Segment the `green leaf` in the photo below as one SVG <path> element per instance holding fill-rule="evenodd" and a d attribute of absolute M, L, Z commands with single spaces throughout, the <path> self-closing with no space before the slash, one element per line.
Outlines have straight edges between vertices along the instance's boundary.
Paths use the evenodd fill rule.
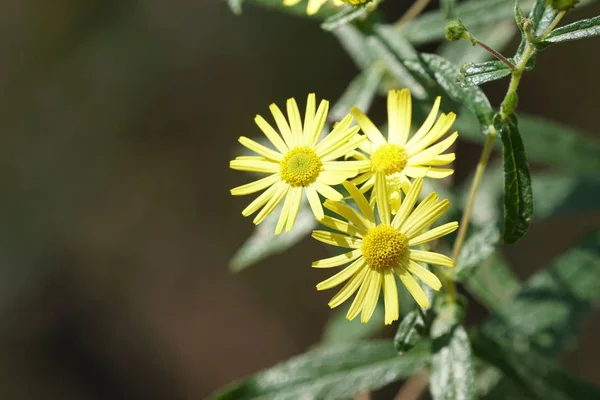
<path fill-rule="evenodd" d="M 379 86 L 383 79 L 385 71 L 380 65 L 376 64 L 371 67 L 362 71 L 358 76 L 354 78 L 330 112 L 329 117 L 335 121 L 339 121 L 345 117 L 354 105 L 366 113 L 368 112 L 376 94 Z"/>
<path fill-rule="evenodd" d="M 290 232 L 277 235 L 273 234 L 279 215 L 278 208 L 273 212 L 260 225 L 256 226 L 253 233 L 236 253 L 231 260 L 229 266 L 231 271 L 238 272 L 254 264 L 271 255 L 285 251 L 294 245 L 311 232 L 317 224 L 307 201 L 303 201 L 294 226 Z"/>
<path fill-rule="evenodd" d="M 499 341 L 510 343 L 515 348 L 528 348 L 532 346 L 546 356 L 555 356 L 572 342 L 582 330 L 585 318 L 591 314 L 600 300 L 600 232 L 596 232 L 560 256 L 546 269 L 532 277 L 513 300 L 505 307 L 501 318 L 493 318 L 485 324 L 484 331 Z"/>
<path fill-rule="evenodd" d="M 587 133 L 575 128 L 536 116 L 519 114 L 519 122 L 522 139 L 527 150 L 528 158 L 533 161 L 543 162 L 553 166 L 560 170 L 571 173 L 592 175 L 600 169 L 600 141 L 594 139 Z M 481 143 L 486 139 L 480 135 L 480 131 L 476 128 L 476 124 L 469 114 L 463 111 L 458 113 L 459 117 L 454 125 L 458 130 L 462 139 L 473 140 Z"/>
<path fill-rule="evenodd" d="M 425 74 L 430 78 L 436 81 L 444 90 L 448 95 L 456 101 L 463 104 L 476 115 L 485 133 L 492 122 L 493 112 L 489 101 L 481 89 L 475 86 L 471 87 L 463 87 L 455 81 L 458 76 L 459 72 L 450 62 L 435 54 L 426 54 L 424 53 L 420 55 L 420 62 L 414 61 L 406 61 L 405 64 L 409 69 L 417 74 Z"/>
<path fill-rule="evenodd" d="M 377 389 L 389 383 L 409 376 L 426 365 L 431 353 L 429 345 L 425 343 L 399 357 L 391 341 L 372 341 L 374 342 L 350 343 L 320 348 L 291 359 L 226 388 L 209 398 L 214 400 L 237 399 L 251 400 L 284 399 L 345 399 L 361 392 Z"/>
<path fill-rule="evenodd" d="M 475 391 L 474 371 L 469 340 L 466 332 L 459 322 L 459 305 L 449 303 L 442 308 L 438 316 L 434 321 L 431 328 L 431 336 L 433 340 L 433 352 L 431 364 L 430 390 L 434 400 L 465 400 L 474 399 Z"/>
<path fill-rule="evenodd" d="M 466 286 L 469 292 L 483 305 L 492 312 L 497 314 L 501 314 L 508 303 L 518 291 L 521 286 L 520 282 L 499 254 L 495 254 L 483 261 L 472 276 L 466 281 Z"/>
<path fill-rule="evenodd" d="M 342 25 L 332 32 L 335 37 L 339 40 L 342 47 L 352 59 L 357 67 L 362 70 L 370 67 L 375 60 L 370 50 L 366 40 L 366 36 L 359 29 L 352 25 Z"/>
<path fill-rule="evenodd" d="M 384 325 L 384 306 L 383 302 L 379 301 L 369 323 L 362 323 L 358 318 L 351 321 L 346 319 L 347 312 L 350 306 L 349 304 L 334 311 L 325 328 L 323 335 L 323 344 L 333 344 L 357 342 L 368 338 L 380 331 Z"/>
<path fill-rule="evenodd" d="M 543 49 L 552 44 L 557 43 L 583 39 L 586 38 L 600 35 L 600 16 L 589 19 L 581 20 L 571 24 L 555 29 L 540 43 L 535 46 L 539 49 Z"/>
<path fill-rule="evenodd" d="M 566 400 L 595 399 L 600 398 L 600 391 L 591 384 L 576 377 L 571 376 L 559 368 L 555 363 L 533 351 L 520 351 L 512 349 L 509 344 L 495 341 L 484 334 L 475 337 L 473 341 L 473 348 L 476 355 L 480 358 L 500 369 L 506 377 L 496 388 L 482 398 L 486 400 L 515 399 L 546 400 Z"/>
<path fill-rule="evenodd" d="M 455 268 L 455 279 L 458 281 L 464 281 L 474 274 L 477 268 L 489 257 L 495 252 L 500 242 L 501 235 L 499 230 L 495 223 L 488 225 L 476 232 L 471 234 L 468 239 L 464 242 L 460 253 L 457 258 Z"/>
<path fill-rule="evenodd" d="M 516 117 L 512 116 L 504 120 L 498 114 L 494 120 L 494 125 L 501 137 L 503 145 L 504 173 L 505 178 L 504 189 L 505 222 L 504 227 L 504 242 L 513 243 L 517 241 L 527 232 L 533 216 L 533 195 L 529 168 L 522 140 L 518 129 Z"/>
<path fill-rule="evenodd" d="M 480 85 L 484 83 L 501 79 L 511 74 L 512 70 L 507 65 L 500 61 L 496 60 L 494 61 L 489 61 L 481 63 L 467 63 L 462 66 L 460 71 L 459 82 L 462 86 Z"/>
<path fill-rule="evenodd" d="M 511 18 L 513 13 L 513 6 L 510 1 L 502 0 L 474 0 L 469 2 L 459 3 L 454 9 L 454 13 L 464 24 L 468 29 L 472 30 L 493 25 L 497 22 Z M 424 14 L 407 24 L 402 31 L 407 39 L 415 45 L 419 45 L 443 39 L 444 37 L 445 16 L 443 10 L 436 10 Z"/>
<path fill-rule="evenodd" d="M 425 321 L 423 318 L 423 314 L 418 310 L 412 310 L 404 317 L 399 325 L 396 333 L 394 337 L 394 346 L 399 353 L 403 353 L 411 349 L 421 340 L 427 335 L 427 329 Z"/>
<path fill-rule="evenodd" d="M 583 330 L 585 321 L 594 311 L 600 301 L 600 293 L 597 289 L 600 284 L 600 231 L 596 231 L 560 256 L 547 268 L 532 277 L 501 311 L 498 316 L 492 318 L 482 326 L 482 338 L 492 345 L 482 345 L 480 338 L 473 341 L 476 354 L 502 369 L 508 379 L 519 386 L 518 394 L 526 390 L 530 394 L 524 398 L 559 400 L 574 399 L 600 398 L 597 388 L 568 376 L 558 369 L 545 357 L 555 357 L 572 344 Z M 511 382 L 504 381 L 486 399 L 514 398 L 506 394 Z"/>
<path fill-rule="evenodd" d="M 418 99 L 422 99 L 426 97 L 427 93 L 424 88 L 412 75 L 397 57 L 379 38 L 372 36 L 367 38 L 367 42 L 374 57 L 385 63 L 387 71 L 404 87 L 409 88 L 413 96 Z"/>
<path fill-rule="evenodd" d="M 532 177 L 532 184 L 534 196 L 536 199 L 536 210 L 535 219 L 558 215 L 568 215 L 600 210 L 600 196 L 596 195 L 600 192 L 600 179 L 583 176 L 569 176 L 546 173 L 541 174 L 534 174 Z"/>
<path fill-rule="evenodd" d="M 242 4 L 244 0 L 227 0 L 227 2 L 231 10 L 234 14 L 239 16 L 240 15 L 242 14 Z"/>
<path fill-rule="evenodd" d="M 355 8 L 354 7 L 345 9 L 328 18 L 321 24 L 321 28 L 327 31 L 332 31 L 343 25 L 345 25 L 355 20 L 363 18 L 367 16 L 369 12 L 368 8 L 364 6 Z"/>

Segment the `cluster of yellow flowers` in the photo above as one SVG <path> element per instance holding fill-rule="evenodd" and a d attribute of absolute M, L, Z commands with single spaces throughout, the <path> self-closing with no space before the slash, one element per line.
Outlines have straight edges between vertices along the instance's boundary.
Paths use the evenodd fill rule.
<path fill-rule="evenodd" d="M 313 238 L 329 245 L 350 249 L 346 253 L 314 262 L 313 268 L 333 268 L 349 264 L 338 273 L 317 285 L 319 291 L 345 284 L 329 303 L 330 308 L 338 306 L 358 291 L 346 316 L 351 320 L 361 313 L 361 321 L 366 322 L 371 318 L 382 290 L 385 304 L 385 323 L 390 324 L 400 317 L 395 273 L 420 306 L 426 308 L 430 306 L 430 300 L 414 277 L 435 290 L 441 289 L 441 280 L 418 262 L 452 268 L 453 260 L 444 255 L 422 249 L 422 245 L 455 231 L 459 223 L 453 222 L 429 229 L 450 207 L 449 200 L 440 200 L 436 193 L 431 193 L 419 202 L 424 177 L 443 178 L 453 174 L 452 168 L 443 168 L 455 159 L 455 153 L 443 153 L 458 139 L 456 132 L 441 140 L 451 127 L 456 117 L 454 113 L 438 115 L 440 102 L 437 98 L 428 117 L 414 135 L 410 135 L 412 107 L 411 95 L 408 89 L 389 91 L 387 101 L 388 119 L 387 138 L 362 111 L 356 107 L 328 133 L 325 129 L 329 106 L 328 101 L 322 100 L 317 108 L 315 94 L 309 94 L 303 121 L 296 101 L 292 98 L 286 102 L 287 118 L 276 104 L 270 106 L 278 131 L 259 115 L 254 120 L 274 148 L 269 148 L 245 137 L 238 138 L 241 144 L 259 155 L 238 157 L 229 163 L 232 169 L 268 174 L 265 178 L 231 189 L 232 195 L 245 195 L 265 190 L 241 212 L 246 217 L 258 211 L 253 223 L 259 224 L 284 201 L 274 233 L 291 230 L 298 214 L 304 194 L 317 220 L 330 230 L 317 230 L 312 233 Z M 346 204 L 344 194 L 335 189 L 335 185 L 342 185 L 357 207 Z M 325 215 L 323 207 L 341 218 Z"/>

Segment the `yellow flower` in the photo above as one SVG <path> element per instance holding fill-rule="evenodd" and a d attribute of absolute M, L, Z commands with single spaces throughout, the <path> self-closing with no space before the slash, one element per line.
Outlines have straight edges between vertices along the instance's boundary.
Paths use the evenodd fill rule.
<path fill-rule="evenodd" d="M 361 322 L 366 323 L 371 318 L 381 291 L 383 290 L 385 309 L 385 324 L 390 324 L 399 318 L 399 307 L 395 273 L 421 308 L 428 308 L 431 302 L 413 275 L 435 290 L 441 289 L 441 283 L 435 274 L 417 263 L 421 262 L 440 266 L 453 267 L 454 263 L 451 258 L 437 253 L 413 248 L 455 231 L 458 227 L 458 222 L 451 222 L 430 230 L 427 229 L 448 209 L 450 204 L 448 200 L 439 201 L 437 193 L 431 193 L 415 208 L 423 183 L 422 178 L 416 178 L 401 205 L 399 210 L 392 220 L 389 203 L 378 199 L 387 199 L 385 179 L 378 179 L 375 187 L 377 210 L 380 222 L 376 222 L 373 209 L 363 194 L 351 183 L 347 182 L 343 184 L 356 203 L 360 212 L 345 204 L 326 201 L 325 207 L 343 217 L 346 221 L 327 216 L 320 222 L 327 227 L 342 233 L 317 230 L 312 233 L 313 238 L 330 245 L 351 249 L 351 251 L 341 255 L 317 261 L 311 265 L 315 268 L 329 268 L 336 267 L 349 263 L 343 270 L 317 285 L 317 290 L 326 290 L 347 282 L 328 304 L 332 308 L 337 307 L 358 291 L 345 318 L 352 320 L 361 312 Z M 377 172 L 379 178 L 383 178 L 383 172 Z"/>
<path fill-rule="evenodd" d="M 321 219 L 324 215 L 319 194 L 330 200 L 339 201 L 344 197 L 339 192 L 331 187 L 357 175 L 358 171 L 365 166 L 365 161 L 333 161 L 355 150 L 366 138 L 357 134 L 359 126 L 351 127 L 353 120 L 351 115 L 346 116 L 325 138 L 318 141 L 325 124 L 329 106 L 329 102 L 325 100 L 321 101 L 317 110 L 315 95 L 309 93 L 303 125 L 296 101 L 292 98 L 287 100 L 287 111 L 289 124 L 282 112 L 274 103 L 269 106 L 280 134 L 263 118 L 258 114 L 254 120 L 276 150 L 271 149 L 243 136 L 238 139 L 241 144 L 260 156 L 241 156 L 230 162 L 230 169 L 269 174 L 268 176 L 231 190 L 231 195 L 246 195 L 266 189 L 242 211 L 243 216 L 248 216 L 261 209 L 254 219 L 255 224 L 261 223 L 276 207 L 285 198 L 284 204 L 274 233 L 279 234 L 284 229 L 290 231 L 297 217 L 304 192 L 316 218 Z"/>
<path fill-rule="evenodd" d="M 313 15 L 317 13 L 321 7 L 329 1 L 334 7 L 338 7 L 344 4 L 342 0 L 308 0 L 307 9 L 307 15 Z M 284 0 L 283 3 L 286 6 L 295 6 L 303 0 Z"/>
<path fill-rule="evenodd" d="M 428 117 L 414 135 L 409 139 L 412 107 L 411 102 L 411 95 L 408 89 L 389 91 L 387 100 L 388 120 L 388 136 L 387 141 L 380 131 L 365 114 L 355 107 L 350 111 L 369 140 L 359 147 L 369 156 L 356 152 L 354 156 L 358 159 L 370 160 L 370 168 L 352 181 L 355 185 L 363 184 L 360 189 L 364 193 L 375 186 L 377 172 L 383 172 L 383 177 L 387 181 L 389 201 L 392 207 L 392 212 L 396 213 L 399 208 L 401 189 L 406 192 L 410 186 L 410 178 L 422 177 L 443 178 L 453 174 L 453 168 L 439 168 L 453 162 L 455 158 L 455 153 L 441 154 L 454 143 L 459 134 L 455 132 L 442 141 L 438 142 L 450 129 L 456 117 L 455 113 L 443 114 L 436 120 L 440 104 L 440 97 L 437 98 Z"/>

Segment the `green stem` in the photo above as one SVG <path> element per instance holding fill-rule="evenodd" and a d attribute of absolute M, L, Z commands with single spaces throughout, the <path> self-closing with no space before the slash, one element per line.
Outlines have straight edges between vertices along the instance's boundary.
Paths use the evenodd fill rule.
<path fill-rule="evenodd" d="M 492 126 L 489 126 L 490 131 L 487 136 L 475 173 L 470 189 L 467 201 L 458 232 L 452 253 L 452 258 L 456 261 L 465 239 L 469 224 L 478 189 L 481 182 L 488 163 L 489 159 L 497 133 L 496 129 Z"/>
<path fill-rule="evenodd" d="M 412 20 L 420 14 L 427 6 L 431 0 L 416 0 L 406 12 L 402 16 L 395 24 L 395 28 L 400 28 L 407 23 Z"/>
<path fill-rule="evenodd" d="M 514 111 L 514 105 L 509 104 L 516 95 L 522 75 L 529 60 L 534 53 L 535 55 L 535 47 L 532 43 L 528 41 L 521 58 L 518 64 L 517 64 L 512 72 L 510 84 L 501 106 L 500 112 L 502 119 L 506 119 L 511 116 Z"/>
<path fill-rule="evenodd" d="M 544 31 L 535 41 L 538 42 L 542 41 L 558 24 L 562 18 L 563 18 L 567 11 L 565 10 L 559 12 L 551 23 Z"/>

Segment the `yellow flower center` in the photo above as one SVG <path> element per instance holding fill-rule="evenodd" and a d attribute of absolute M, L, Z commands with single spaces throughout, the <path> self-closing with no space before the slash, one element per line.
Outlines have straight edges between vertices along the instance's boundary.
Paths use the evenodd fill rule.
<path fill-rule="evenodd" d="M 408 241 L 405 235 L 399 232 L 390 225 L 379 225 L 369 231 L 363 239 L 361 249 L 363 255 L 369 266 L 378 270 L 383 270 L 392 268 L 397 265 L 401 256 L 405 254 L 408 249 Z"/>
<path fill-rule="evenodd" d="M 320 159 L 316 153 L 312 148 L 304 146 L 300 146 L 294 148 L 289 151 L 280 162 L 280 173 L 283 180 L 294 187 L 306 186 L 315 181 L 322 170 L 323 165 Z"/>
<path fill-rule="evenodd" d="M 407 153 L 403 147 L 395 144 L 386 144 L 381 146 L 372 154 L 371 159 L 372 169 L 375 171 L 382 171 L 387 175 L 402 171 L 406 167 L 407 161 Z"/>

